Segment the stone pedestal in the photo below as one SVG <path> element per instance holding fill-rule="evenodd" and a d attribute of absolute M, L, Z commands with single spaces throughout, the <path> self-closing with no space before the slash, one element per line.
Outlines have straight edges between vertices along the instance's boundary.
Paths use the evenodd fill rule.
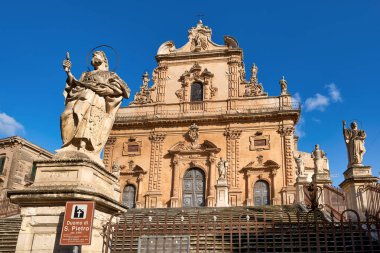
<path fill-rule="evenodd" d="M 344 173 L 344 181 L 339 185 L 343 190 L 345 194 L 347 202 L 347 208 L 350 209 L 356 210 L 363 219 L 364 214 L 367 207 L 366 198 L 359 198 L 358 193 L 358 188 L 363 185 L 367 183 L 371 183 L 379 181 L 377 177 L 372 176 L 371 167 L 369 166 L 362 166 L 358 165 L 356 166 L 352 166 L 347 169 Z"/>
<path fill-rule="evenodd" d="M 287 187 L 283 187 L 280 192 L 281 194 L 281 201 L 280 205 L 290 205 L 294 204 L 296 196 L 296 190 L 294 186 L 285 186 Z M 274 202 L 273 198 L 272 201 L 273 202 Z"/>
<path fill-rule="evenodd" d="M 322 172 L 324 173 L 316 173 L 312 176 L 312 180 L 315 186 L 320 187 L 321 187 L 322 191 L 320 196 L 318 200 L 318 204 L 320 204 L 324 205 L 325 201 L 323 189 L 324 187 L 324 185 L 331 185 L 332 183 L 330 176 L 330 174 L 326 172 Z"/>
<path fill-rule="evenodd" d="M 300 204 L 305 204 L 304 195 L 304 189 L 303 191 L 304 185 L 309 183 L 307 180 L 307 175 L 298 175 L 295 185 L 294 185 L 296 189 L 296 194 L 295 203 Z"/>
<path fill-rule="evenodd" d="M 220 178 L 217 180 L 216 189 L 216 197 L 217 195 L 216 203 L 216 207 L 227 207 L 229 206 L 228 199 L 228 187 L 227 182 L 225 178 Z"/>
<path fill-rule="evenodd" d="M 118 179 L 111 173 L 107 171 L 100 165 L 88 159 L 81 157 L 76 157 L 75 159 L 57 158 L 50 160 L 36 161 L 37 170 L 34 184 L 23 190 L 12 190 L 7 193 L 13 203 L 20 205 L 21 209 L 22 224 L 18 239 L 16 251 L 18 253 L 34 252 L 38 253 L 65 252 L 72 252 L 73 246 L 60 246 L 59 243 L 66 201 L 96 201 L 95 209 L 91 245 L 81 246 L 81 252 L 84 253 L 102 252 L 103 240 L 102 236 L 103 226 L 109 219 L 111 215 L 119 211 L 126 211 L 126 208 L 119 204 L 120 191 L 118 184 Z"/>

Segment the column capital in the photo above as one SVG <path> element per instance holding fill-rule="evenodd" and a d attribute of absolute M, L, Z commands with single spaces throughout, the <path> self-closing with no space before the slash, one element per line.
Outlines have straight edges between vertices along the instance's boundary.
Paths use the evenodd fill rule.
<path fill-rule="evenodd" d="M 241 135 L 242 131 L 243 130 L 234 129 L 226 128 L 224 133 L 224 137 L 225 135 L 227 139 L 239 139 Z"/>
<path fill-rule="evenodd" d="M 166 136 L 166 134 L 165 133 L 152 131 L 150 134 L 149 139 L 153 142 L 163 142 Z"/>

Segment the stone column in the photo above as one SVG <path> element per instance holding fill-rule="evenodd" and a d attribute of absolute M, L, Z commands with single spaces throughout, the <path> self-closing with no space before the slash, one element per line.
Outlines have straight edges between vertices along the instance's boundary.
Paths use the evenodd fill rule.
<path fill-rule="evenodd" d="M 216 158 L 214 154 L 211 154 L 209 158 L 209 191 L 207 199 L 207 205 L 208 207 L 212 207 L 215 206 L 215 174 L 217 169 L 216 168 L 216 163 L 215 165 Z"/>
<path fill-rule="evenodd" d="M 275 177 L 277 174 L 277 170 L 280 168 L 278 167 L 276 168 L 272 168 L 272 170 L 270 174 L 271 176 L 272 181 L 271 183 L 273 191 L 272 194 L 272 205 L 276 205 L 279 203 L 277 203 L 278 201 L 276 196 L 277 190 L 275 182 Z"/>
<path fill-rule="evenodd" d="M 246 205 L 249 206 L 253 206 L 253 194 L 252 181 L 252 177 L 250 173 L 248 172 L 246 173 L 247 185 L 247 194 L 248 192 L 247 196 Z"/>
<path fill-rule="evenodd" d="M 179 202 L 178 204 L 179 198 L 178 194 L 179 188 L 178 190 L 179 186 L 179 164 L 178 157 L 175 157 L 173 160 L 173 174 L 172 172 L 173 178 L 173 186 L 171 200 L 171 207 L 179 207 Z"/>
<path fill-rule="evenodd" d="M 142 199 L 143 199 L 142 192 L 142 186 L 143 176 L 144 178 L 143 174 L 141 174 L 137 177 L 136 182 L 137 180 L 137 199 L 136 204 L 137 208 L 143 208 L 143 204 Z"/>

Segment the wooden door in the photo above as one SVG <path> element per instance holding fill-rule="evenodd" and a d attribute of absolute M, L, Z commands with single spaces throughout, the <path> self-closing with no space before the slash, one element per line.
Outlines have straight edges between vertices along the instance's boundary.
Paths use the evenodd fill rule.
<path fill-rule="evenodd" d="M 257 206 L 265 205 L 269 205 L 269 186 L 267 182 L 260 180 L 261 181 L 257 181 L 254 186 L 254 205 Z"/>
<path fill-rule="evenodd" d="M 189 169 L 185 174 L 183 181 L 183 207 L 196 207 L 205 206 L 205 199 L 204 195 L 205 189 L 205 177 L 203 171 L 199 169 L 195 168 L 196 169 Z"/>
<path fill-rule="evenodd" d="M 123 204 L 127 206 L 129 208 L 134 208 L 135 206 L 135 196 L 136 190 L 134 186 L 132 185 L 128 185 L 124 188 L 123 195 L 123 201 L 122 199 Z"/>

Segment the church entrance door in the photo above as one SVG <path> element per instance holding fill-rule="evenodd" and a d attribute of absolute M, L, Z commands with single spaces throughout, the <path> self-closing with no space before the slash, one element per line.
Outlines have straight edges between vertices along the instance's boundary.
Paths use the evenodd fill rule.
<path fill-rule="evenodd" d="M 254 205 L 257 206 L 265 205 L 269 205 L 269 186 L 267 182 L 260 180 L 256 182 L 254 186 Z"/>
<path fill-rule="evenodd" d="M 186 171 L 186 172 L 184 176 L 183 183 L 183 207 L 198 207 L 205 206 L 205 199 L 204 195 L 205 189 L 205 176 L 202 170 L 198 168 L 193 168 Z"/>
<path fill-rule="evenodd" d="M 134 208 L 135 206 L 135 194 L 136 190 L 134 186 L 132 185 L 127 185 L 124 189 L 123 194 L 123 198 L 122 203 L 128 207 L 129 208 Z"/>

